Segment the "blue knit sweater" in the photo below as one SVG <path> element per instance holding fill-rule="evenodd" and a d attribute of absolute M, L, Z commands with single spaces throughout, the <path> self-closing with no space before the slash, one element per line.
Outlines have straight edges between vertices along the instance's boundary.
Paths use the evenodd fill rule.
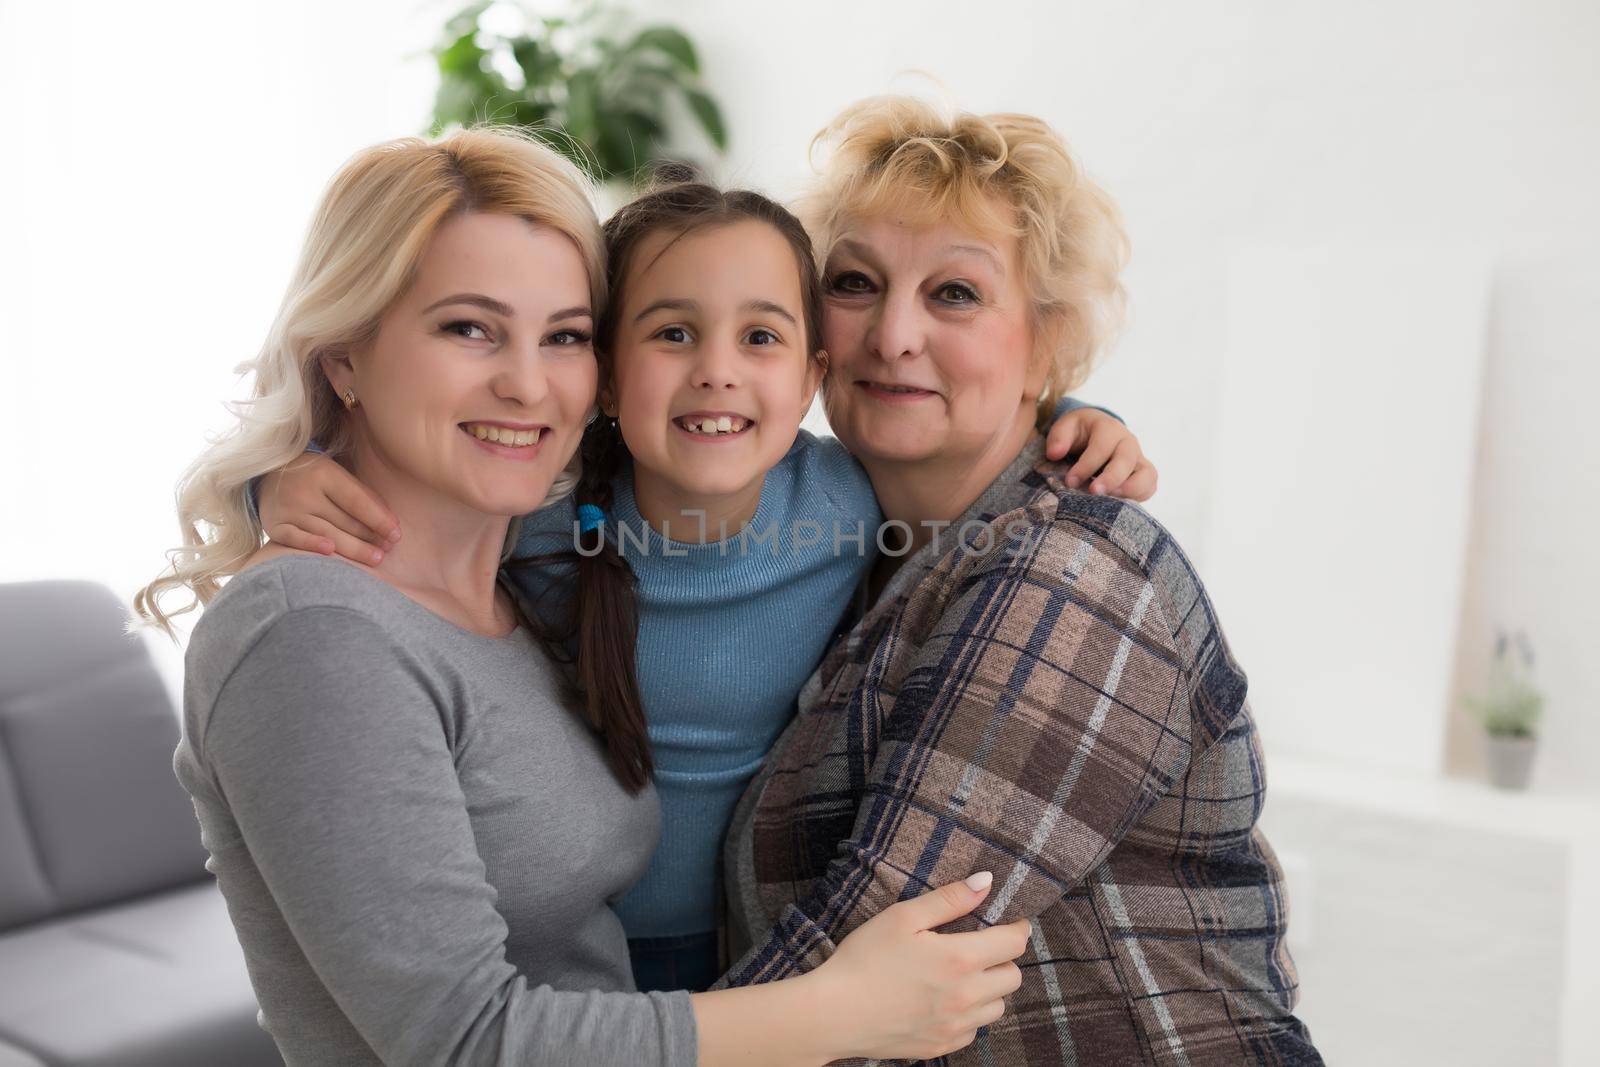
<path fill-rule="evenodd" d="M 619 545 L 638 579 L 637 671 L 656 765 L 655 780 L 661 804 L 662 837 L 646 873 L 616 907 L 629 937 L 662 937 L 714 931 L 718 853 L 733 808 L 772 744 L 792 716 L 797 695 L 833 637 L 853 589 L 872 560 L 881 516 L 866 474 L 837 440 L 802 432 L 784 458 L 766 477 L 755 516 L 741 534 L 707 544 L 669 543 L 647 525 L 635 505 L 631 468 L 616 480 L 609 538 Z M 572 545 L 574 512 L 570 498 L 526 518 L 516 552 L 530 555 Z M 539 578 L 524 572 L 514 579 L 531 587 Z M 535 600 L 543 590 L 526 589 Z"/>

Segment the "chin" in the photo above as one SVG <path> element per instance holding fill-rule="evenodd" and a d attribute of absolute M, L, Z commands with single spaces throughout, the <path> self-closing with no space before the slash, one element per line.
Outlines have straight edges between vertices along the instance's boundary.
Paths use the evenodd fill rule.
<path fill-rule="evenodd" d="M 897 462 L 912 462 L 925 459 L 937 452 L 936 443 L 928 439 L 927 435 L 908 427 L 885 427 L 880 425 L 865 432 L 854 433 L 845 443 L 860 460 L 872 459 Z"/>

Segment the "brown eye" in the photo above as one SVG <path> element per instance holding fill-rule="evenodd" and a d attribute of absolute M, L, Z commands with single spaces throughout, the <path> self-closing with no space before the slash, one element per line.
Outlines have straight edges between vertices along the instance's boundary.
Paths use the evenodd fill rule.
<path fill-rule="evenodd" d="M 865 293 L 871 291 L 871 284 L 864 274 L 856 271 L 844 271 L 834 276 L 828 284 L 831 291 L 842 293 Z"/>
<path fill-rule="evenodd" d="M 946 303 L 953 304 L 977 303 L 977 294 L 969 287 L 959 283 L 951 283 L 939 288 L 937 298 Z"/>
<path fill-rule="evenodd" d="M 443 331 L 470 340 L 489 340 L 488 331 L 482 324 L 467 320 L 448 322 L 442 327 Z"/>

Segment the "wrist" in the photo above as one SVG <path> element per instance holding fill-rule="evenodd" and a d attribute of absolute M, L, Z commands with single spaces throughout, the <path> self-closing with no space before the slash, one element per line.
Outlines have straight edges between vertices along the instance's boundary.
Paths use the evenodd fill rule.
<path fill-rule="evenodd" d="M 801 1017 L 811 1022 L 798 1036 L 804 1042 L 807 1054 L 817 1056 L 819 1064 L 863 1056 L 871 1041 L 863 1029 L 863 1021 L 857 1013 L 864 998 L 852 994 L 851 984 L 837 967 L 824 965 L 788 980 L 794 984 L 802 1007 Z"/>

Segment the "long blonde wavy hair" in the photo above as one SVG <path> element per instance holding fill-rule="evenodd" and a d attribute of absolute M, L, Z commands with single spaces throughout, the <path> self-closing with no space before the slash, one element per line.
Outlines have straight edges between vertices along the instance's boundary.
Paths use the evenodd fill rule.
<path fill-rule="evenodd" d="M 890 95 L 866 99 L 848 107 L 814 138 L 811 149 L 819 180 L 799 205 L 822 265 L 842 233 L 865 218 L 889 216 L 920 224 L 951 220 L 979 234 L 1015 236 L 1019 242 L 1021 265 L 1032 303 L 1035 350 L 1030 356 L 1049 361 L 1040 408 L 1049 412 L 1057 400 L 1081 384 L 1122 324 L 1127 300 L 1120 278 L 1129 250 L 1119 210 L 1110 196 L 1087 176 L 1062 139 L 1040 118 L 1019 114 L 979 115 L 942 107 L 917 97 Z"/>
<path fill-rule="evenodd" d="M 531 137 L 505 128 L 479 127 L 432 142 L 406 137 L 367 148 L 347 162 L 328 185 L 313 219 L 285 297 L 258 356 L 238 369 L 255 377 L 250 399 L 229 406 L 238 422 L 216 438 L 182 476 L 176 496 L 182 546 L 168 551 L 170 567 L 134 597 L 138 617 L 176 636 L 171 619 L 208 602 L 262 543 L 263 532 L 247 498 L 251 480 L 295 461 L 314 439 L 330 453 L 339 454 L 352 444 L 345 409 L 323 374 L 318 357 L 365 344 L 376 334 L 382 316 L 410 287 L 427 244 L 444 221 L 466 212 L 506 214 L 550 227 L 573 240 L 586 263 L 594 309 L 602 308 L 605 282 L 604 251 L 594 205 L 593 187 L 577 167 Z M 553 483 L 547 502 L 570 491 L 577 479 L 571 467 Z M 192 595 L 178 610 L 167 610 L 163 601 L 181 588 Z"/>

